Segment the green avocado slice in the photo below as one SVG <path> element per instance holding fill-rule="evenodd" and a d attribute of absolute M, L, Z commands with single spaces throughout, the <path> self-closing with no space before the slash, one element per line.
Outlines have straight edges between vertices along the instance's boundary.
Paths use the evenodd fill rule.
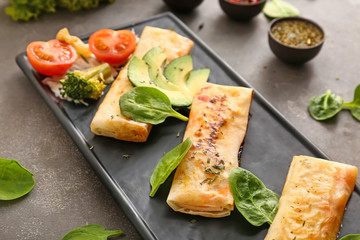
<path fill-rule="evenodd" d="M 186 83 L 186 78 L 187 80 L 190 74 L 190 73 L 193 69 L 193 65 L 192 56 L 190 55 L 184 55 L 173 60 L 166 66 L 164 71 L 164 75 L 168 81 L 180 87 L 181 88 L 185 87 Z"/>
<path fill-rule="evenodd" d="M 206 68 L 193 71 L 193 61 L 191 55 L 186 55 L 173 60 L 163 69 L 167 59 L 165 53 L 161 47 L 155 47 L 150 50 L 144 55 L 143 59 L 136 57 L 132 58 L 128 66 L 128 77 L 131 83 L 135 86 L 147 86 L 156 88 L 160 90 L 168 96 L 173 106 L 182 107 L 190 106 L 194 96 L 208 79 L 210 73 L 210 69 Z"/>
<path fill-rule="evenodd" d="M 194 96 L 208 80 L 210 73 L 210 69 L 208 68 L 203 68 L 205 69 L 200 69 L 191 71 L 189 77 L 186 82 L 186 86 L 191 96 Z"/>
<path fill-rule="evenodd" d="M 188 97 L 181 91 L 173 91 L 158 87 L 150 78 L 149 75 L 149 68 L 145 61 L 137 57 L 133 57 L 128 67 L 128 77 L 131 83 L 135 86 L 144 86 L 153 87 L 158 89 L 168 96 L 173 106 L 183 107 L 184 106 L 189 106 L 193 100 Z"/>
<path fill-rule="evenodd" d="M 150 50 L 144 55 L 143 60 L 147 63 L 148 67 L 149 77 L 150 79 L 157 87 L 172 91 L 181 91 L 181 89 L 177 86 L 171 83 L 164 77 L 162 69 L 165 64 L 167 56 L 164 52 L 161 47 L 155 47 Z"/>

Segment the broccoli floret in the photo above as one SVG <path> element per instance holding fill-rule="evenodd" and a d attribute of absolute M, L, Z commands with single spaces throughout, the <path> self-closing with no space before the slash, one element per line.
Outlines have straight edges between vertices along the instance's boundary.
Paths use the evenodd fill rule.
<path fill-rule="evenodd" d="M 105 63 L 91 68 L 84 72 L 82 71 L 75 71 L 66 74 L 68 79 L 59 80 L 62 85 L 60 92 L 63 98 L 69 98 L 73 100 L 95 99 L 96 100 L 100 98 L 104 89 L 106 86 L 104 83 L 107 79 L 112 77 L 112 71 L 109 64 Z"/>

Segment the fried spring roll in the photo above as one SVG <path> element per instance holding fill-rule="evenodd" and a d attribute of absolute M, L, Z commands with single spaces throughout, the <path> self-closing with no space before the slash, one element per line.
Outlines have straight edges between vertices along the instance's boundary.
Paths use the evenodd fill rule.
<path fill-rule="evenodd" d="M 119 102 L 120 96 L 132 89 L 133 87 L 128 78 L 127 72 L 128 62 L 120 72 L 116 80 L 113 82 L 111 87 L 97 111 L 91 123 L 91 131 L 95 134 L 127 141 L 138 142 L 144 142 L 146 141 L 151 129 L 151 125 L 130 120 L 122 116 L 120 112 Z M 182 36 L 171 30 L 169 30 L 146 26 L 143 31 L 135 51 L 133 55 L 141 58 L 151 49 L 158 46 L 162 47 L 167 56 L 167 61 L 169 61 L 180 56 L 188 54 L 193 46 L 193 42 L 189 39 Z"/>
<path fill-rule="evenodd" d="M 214 218 L 228 216 L 234 208 L 234 200 L 230 189 L 228 176 L 231 168 L 238 165 L 238 155 L 239 149 L 245 137 L 248 123 L 249 111 L 253 94 L 253 89 L 240 87 L 224 86 L 207 83 L 205 87 L 194 97 L 189 119 L 184 138 L 191 137 L 193 144 L 189 151 L 180 164 L 176 171 L 170 192 L 167 199 L 168 205 L 173 209 L 180 212 Z"/>
<path fill-rule="evenodd" d="M 339 229 L 341 225 L 342 219 L 347 202 L 354 188 L 357 176 L 358 169 L 353 166 L 306 156 L 294 156 L 288 174 L 279 203 L 279 209 L 265 239 L 266 240 L 336 240 Z"/>

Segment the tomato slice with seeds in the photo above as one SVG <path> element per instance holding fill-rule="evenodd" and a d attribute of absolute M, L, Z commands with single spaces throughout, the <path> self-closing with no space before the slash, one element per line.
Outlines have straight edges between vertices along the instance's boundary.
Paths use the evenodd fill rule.
<path fill-rule="evenodd" d="M 135 34 L 131 31 L 127 30 L 121 30 L 115 31 L 111 29 L 103 29 L 97 31 L 90 36 L 89 41 L 89 47 L 91 52 L 100 60 L 107 63 L 115 65 L 121 65 L 125 63 L 128 59 L 135 49 L 136 45 L 136 38 Z"/>
<path fill-rule="evenodd" d="M 28 45 L 26 50 L 28 59 L 30 63 L 36 71 L 43 74 L 48 76 L 59 75 L 64 74 L 73 64 L 77 59 L 78 56 L 75 49 L 69 44 L 62 41 L 56 40 L 55 39 L 47 42 L 39 41 L 32 42 Z"/>

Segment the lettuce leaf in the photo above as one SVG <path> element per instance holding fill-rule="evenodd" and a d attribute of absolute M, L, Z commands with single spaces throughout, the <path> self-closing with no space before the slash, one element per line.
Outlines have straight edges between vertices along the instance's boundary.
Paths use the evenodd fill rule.
<path fill-rule="evenodd" d="M 5 8 L 5 13 L 10 16 L 11 16 L 13 20 L 18 21 L 28 21 L 33 19 L 37 19 L 39 15 L 45 12 L 56 12 L 56 9 L 63 8 L 67 9 L 71 11 L 78 11 L 84 9 L 96 8 L 102 3 L 111 3 L 116 0 L 79 0 L 75 1 L 71 0 L 9 0 L 11 5 Z"/>

